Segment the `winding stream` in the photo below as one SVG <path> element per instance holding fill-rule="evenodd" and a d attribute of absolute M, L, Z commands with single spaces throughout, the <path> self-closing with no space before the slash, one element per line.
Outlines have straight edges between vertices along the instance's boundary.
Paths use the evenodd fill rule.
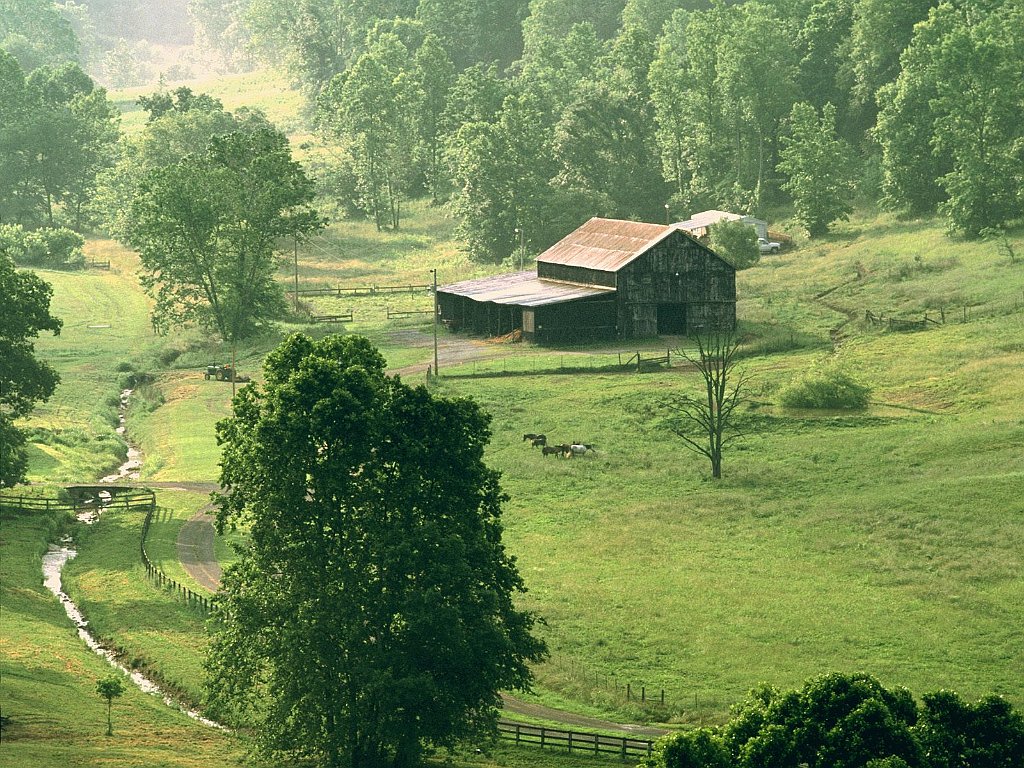
<path fill-rule="evenodd" d="M 118 661 L 113 651 L 104 647 L 88 629 L 88 623 L 80 610 L 62 589 L 62 568 L 78 554 L 70 536 L 65 536 L 56 544 L 52 544 L 42 558 L 42 570 L 44 586 L 58 598 L 70 620 L 76 625 L 79 636 L 91 650 L 128 676 L 135 685 L 145 693 L 161 696 L 165 704 L 210 727 L 224 729 L 221 725 L 186 707 L 169 696 L 154 682 L 136 670 L 130 669 Z M 138 480 L 142 462 L 142 454 L 137 447 L 129 443 L 127 458 L 116 473 L 102 478 L 99 482 L 109 484 L 124 480 Z M 104 492 L 100 494 L 99 501 L 95 508 L 88 509 L 77 516 L 78 521 L 88 525 L 95 523 L 112 496 Z M 132 389 L 125 389 L 121 394 L 118 434 L 125 436 L 125 414 Z"/>

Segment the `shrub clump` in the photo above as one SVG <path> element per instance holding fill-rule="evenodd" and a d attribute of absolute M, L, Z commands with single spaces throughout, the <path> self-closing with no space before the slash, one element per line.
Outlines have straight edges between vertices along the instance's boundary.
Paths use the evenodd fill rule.
<path fill-rule="evenodd" d="M 848 373 L 837 367 L 821 368 L 815 367 L 799 379 L 784 388 L 780 394 L 780 402 L 784 407 L 793 408 L 862 410 L 866 408 L 870 398 L 871 388 L 853 379 Z"/>
<path fill-rule="evenodd" d="M 58 269 L 76 269 L 84 266 L 85 260 L 83 251 L 84 237 L 66 228 L 48 228 L 32 231 L 26 230 L 20 225 L 0 225 L 0 250 L 8 251 L 17 265 Z"/>

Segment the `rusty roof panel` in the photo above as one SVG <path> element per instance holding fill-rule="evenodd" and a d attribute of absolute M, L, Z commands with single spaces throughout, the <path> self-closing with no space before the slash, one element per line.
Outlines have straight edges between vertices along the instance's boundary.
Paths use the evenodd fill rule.
<path fill-rule="evenodd" d="M 531 270 L 460 282 L 438 288 L 438 292 L 471 298 L 475 301 L 530 307 L 554 304 L 601 295 L 614 295 L 614 289 L 579 285 L 539 279 Z"/>
<path fill-rule="evenodd" d="M 538 262 L 580 267 L 601 271 L 616 272 L 675 230 L 671 226 L 613 219 L 593 218 L 548 249 L 537 258 Z"/>

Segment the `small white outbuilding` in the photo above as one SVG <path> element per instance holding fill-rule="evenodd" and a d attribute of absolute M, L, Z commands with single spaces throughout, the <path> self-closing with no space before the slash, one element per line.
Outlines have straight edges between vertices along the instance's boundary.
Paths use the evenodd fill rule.
<path fill-rule="evenodd" d="M 720 210 L 709 210 L 694 214 L 687 220 L 676 223 L 674 226 L 687 232 L 698 239 L 708 236 L 710 227 L 721 221 L 738 221 L 753 226 L 759 238 L 768 238 L 768 222 L 749 215 L 742 215 Z"/>

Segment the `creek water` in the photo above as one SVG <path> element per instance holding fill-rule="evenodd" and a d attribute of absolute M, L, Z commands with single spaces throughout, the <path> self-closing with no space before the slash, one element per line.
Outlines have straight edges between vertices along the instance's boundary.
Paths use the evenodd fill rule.
<path fill-rule="evenodd" d="M 76 626 L 79 637 L 95 653 L 128 676 L 134 685 L 144 692 L 162 697 L 165 704 L 210 727 L 224 729 L 221 725 L 186 707 L 172 698 L 155 683 L 138 671 L 129 668 L 119 661 L 113 651 L 103 646 L 89 630 L 88 624 L 81 611 L 62 589 L 62 571 L 67 562 L 78 555 L 70 536 L 65 536 L 56 544 L 51 544 L 42 559 L 42 570 L 44 586 L 58 598 L 71 622 Z M 101 483 L 111 484 L 125 479 L 137 480 L 142 466 L 142 455 L 138 448 L 129 443 L 127 458 L 117 472 L 101 479 Z M 81 512 L 76 518 L 86 525 L 94 524 L 114 496 L 102 491 L 93 506 Z M 118 434 L 125 436 L 125 413 L 132 390 L 128 389 L 121 392 Z"/>

